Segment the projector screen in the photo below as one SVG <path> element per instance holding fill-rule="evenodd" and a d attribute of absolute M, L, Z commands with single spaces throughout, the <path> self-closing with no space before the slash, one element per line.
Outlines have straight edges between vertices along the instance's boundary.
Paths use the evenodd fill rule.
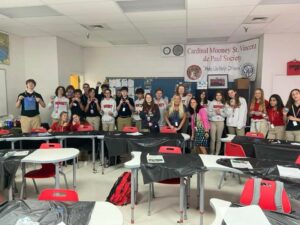
<path fill-rule="evenodd" d="M 4 116 L 8 114 L 7 107 L 7 97 L 6 80 L 6 70 L 2 69 L 0 69 L 0 116 Z"/>

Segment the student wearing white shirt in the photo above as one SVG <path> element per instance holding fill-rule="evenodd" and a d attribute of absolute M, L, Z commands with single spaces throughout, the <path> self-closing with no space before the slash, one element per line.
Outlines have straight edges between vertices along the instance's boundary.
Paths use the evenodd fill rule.
<path fill-rule="evenodd" d="M 51 114 L 52 122 L 56 122 L 59 120 L 61 112 L 69 112 L 69 99 L 65 96 L 66 92 L 64 87 L 62 86 L 58 86 L 55 91 L 55 96 L 50 97 L 50 101 L 47 107 L 53 110 Z"/>
<path fill-rule="evenodd" d="M 160 117 L 159 124 L 160 127 L 166 125 L 166 123 L 164 119 L 164 115 L 168 104 L 168 100 L 167 98 L 163 98 L 163 90 L 160 88 L 158 88 L 155 92 L 155 96 L 154 103 L 158 105 L 160 113 Z"/>
<path fill-rule="evenodd" d="M 211 154 L 219 155 L 221 147 L 221 139 L 224 128 L 224 121 L 226 117 L 225 108 L 224 102 L 225 104 L 223 93 L 220 91 L 216 91 L 215 95 L 215 99 L 208 104 L 208 115 L 210 123 L 210 138 L 211 136 L 210 144 L 210 148 Z"/>
<path fill-rule="evenodd" d="M 110 89 L 106 89 L 104 92 L 104 96 L 105 96 L 101 102 L 101 107 L 102 123 L 102 127 L 103 131 L 114 131 L 115 125 L 115 118 L 118 114 L 118 113 L 116 109 L 116 102 L 111 96 L 111 91 Z"/>
<path fill-rule="evenodd" d="M 142 127 L 141 117 L 140 117 L 139 113 L 143 110 L 144 96 L 144 90 L 141 88 L 137 88 L 135 92 L 137 98 L 134 103 L 135 107 L 135 110 L 132 116 L 135 124 L 139 131 L 141 131 Z"/>
<path fill-rule="evenodd" d="M 229 98 L 226 104 L 226 114 L 227 118 L 226 120 L 226 124 L 228 128 L 228 132 L 231 134 L 239 135 L 240 136 L 244 136 L 245 134 L 245 129 L 247 118 L 247 105 L 246 100 L 242 97 L 240 97 L 235 89 L 229 89 L 228 92 L 228 96 Z"/>

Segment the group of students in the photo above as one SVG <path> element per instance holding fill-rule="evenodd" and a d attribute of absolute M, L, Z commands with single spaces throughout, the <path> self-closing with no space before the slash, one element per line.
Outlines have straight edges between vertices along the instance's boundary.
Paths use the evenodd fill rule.
<path fill-rule="evenodd" d="M 101 91 L 99 95 L 99 86 L 92 88 L 86 82 L 83 86 L 83 92 L 79 89 L 75 89 L 70 85 L 66 89 L 62 86 L 57 87 L 47 106 L 51 111 L 52 124 L 50 130 L 55 132 L 68 131 L 77 131 L 81 126 L 89 124 L 96 130 L 111 131 L 117 130 L 122 131 L 125 126 L 136 126 L 141 132 L 159 132 L 161 126 L 167 126 L 179 132 L 189 133 L 199 152 L 207 154 L 208 140 L 210 140 L 210 153 L 219 155 L 221 147 L 221 138 L 226 124 L 228 133 L 244 136 L 248 117 L 250 117 L 250 131 L 262 133 L 269 139 L 285 139 L 291 141 L 300 141 L 300 89 L 293 89 L 290 93 L 288 101 L 285 106 L 280 96 L 275 94 L 266 100 L 262 89 L 256 88 L 249 106 L 244 98 L 239 95 L 235 89 L 229 89 L 225 98 L 223 91 L 216 91 L 213 101 L 207 101 L 207 92 L 203 90 L 197 99 L 190 93 L 186 94 L 185 85 L 179 84 L 176 88 L 176 92 L 169 103 L 161 88 L 155 90 L 154 97 L 149 93 L 145 94 L 143 89 L 138 87 L 135 91 L 136 101 L 129 97 L 127 87 L 122 87 L 113 99 L 108 85 L 102 84 Z M 40 128 L 39 106 L 46 107 L 41 95 L 34 91 L 37 82 L 30 78 L 26 83 L 26 91 L 18 95 L 16 106 L 21 108 L 21 128 L 24 133 L 30 132 L 32 128 Z"/>

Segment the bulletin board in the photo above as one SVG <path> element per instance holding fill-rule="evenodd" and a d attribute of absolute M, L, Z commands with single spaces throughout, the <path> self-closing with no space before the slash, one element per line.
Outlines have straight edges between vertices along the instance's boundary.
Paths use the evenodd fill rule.
<path fill-rule="evenodd" d="M 6 70 L 2 69 L 0 69 L 0 103 L 1 101 L 0 108 L 0 116 L 4 116 L 8 115 L 7 104 L 7 97 L 6 80 Z"/>
<path fill-rule="evenodd" d="M 134 98 L 134 91 L 138 88 L 143 88 L 145 91 L 145 93 L 150 93 L 154 95 L 157 88 L 161 88 L 164 92 L 164 96 L 166 96 L 169 100 L 174 95 L 175 91 L 177 85 L 181 83 L 185 85 L 186 86 L 186 90 L 187 92 L 196 93 L 197 84 L 194 82 L 184 82 L 184 78 L 182 77 L 134 77 L 129 78 L 123 77 L 107 77 L 108 82 L 110 87 L 112 91 L 112 95 L 115 95 L 116 90 L 119 89 L 123 86 L 127 86 L 129 90 L 129 96 L 133 98 Z"/>

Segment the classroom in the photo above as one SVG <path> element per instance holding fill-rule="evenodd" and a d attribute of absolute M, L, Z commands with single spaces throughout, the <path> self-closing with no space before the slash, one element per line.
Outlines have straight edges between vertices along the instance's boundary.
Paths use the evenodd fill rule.
<path fill-rule="evenodd" d="M 244 225 L 300 225 L 300 14 L 300 0 L 0 0 L 0 225 L 125 225 L 129 224 Z"/>

